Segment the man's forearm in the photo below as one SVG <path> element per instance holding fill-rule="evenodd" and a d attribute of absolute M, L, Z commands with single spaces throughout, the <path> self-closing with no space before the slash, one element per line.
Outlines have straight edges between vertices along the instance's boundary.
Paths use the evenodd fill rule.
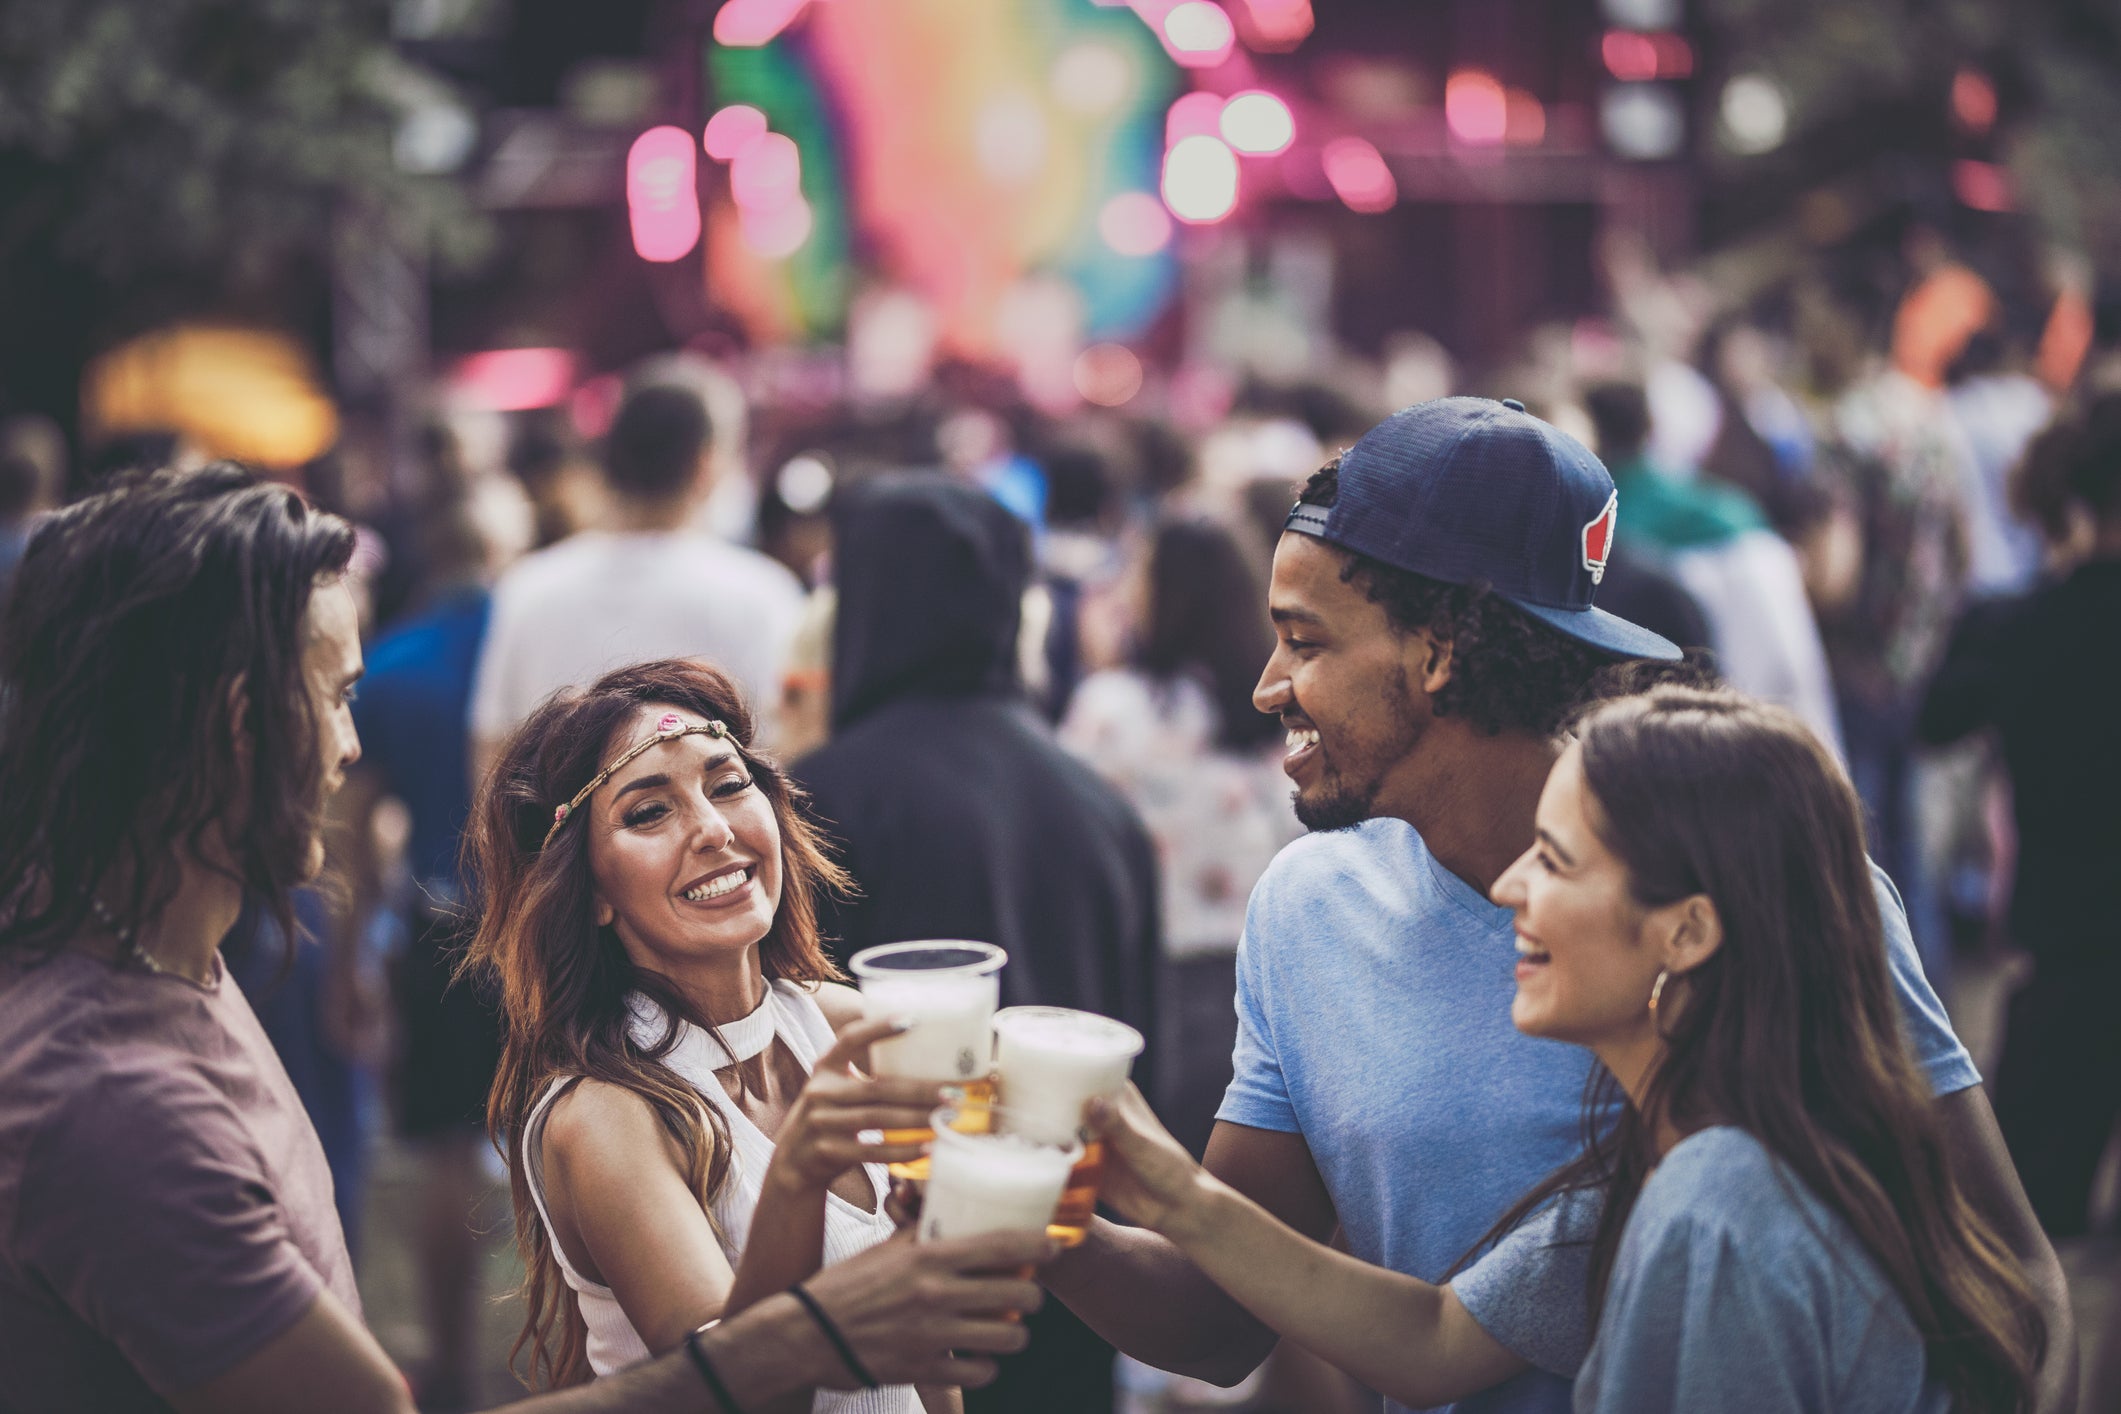
<path fill-rule="evenodd" d="M 1169 1241 L 1147 1230 L 1121 1226 L 1100 1218 L 1093 1221 L 1084 1245 L 1052 1263 L 1040 1276 L 1046 1287 L 1106 1340 L 1133 1358 L 1156 1367 L 1229 1386 L 1244 1378 L 1270 1353 L 1278 1337 L 1211 1281 Z"/>
<path fill-rule="evenodd" d="M 834 1358 L 817 1327 L 792 1297 L 782 1295 L 765 1299 L 699 1338 L 704 1352 L 740 1409 L 754 1409 L 788 1393 L 814 1386 Z M 589 1384 L 538 1396 L 505 1407 L 505 1414 L 696 1414 L 739 1414 L 714 1398 L 690 1356 L 683 1349 Z"/>
<path fill-rule="evenodd" d="M 2037 1252 L 2020 1253 L 2046 1326 L 2046 1349 L 2037 1375 L 2035 1408 L 2038 1414 L 2072 1414 L 2078 1407 L 2079 1376 L 2077 1335 L 2066 1275 L 2050 1244 L 2043 1242 Z"/>

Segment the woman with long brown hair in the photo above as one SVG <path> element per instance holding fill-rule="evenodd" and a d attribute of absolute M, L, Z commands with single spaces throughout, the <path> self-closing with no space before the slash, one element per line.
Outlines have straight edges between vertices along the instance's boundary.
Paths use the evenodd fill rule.
<path fill-rule="evenodd" d="M 1512 1019 L 1522 1032 L 1588 1047 L 1600 1061 L 1586 1105 L 1587 1149 L 1502 1219 L 1496 1246 L 1442 1287 L 1368 1265 L 1302 1237 L 1194 1165 L 1132 1093 L 1102 1118 L 1109 1144 L 1105 1199 L 1164 1234 L 1265 1323 L 1409 1406 L 1455 1401 L 1534 1365 L 1574 1378 L 1578 1412 L 2026 1411 L 2044 1334 L 2025 1278 L 1956 1185 L 1924 1086 L 1902 1041 L 1856 796 L 1834 758 L 1789 712 L 1728 693 L 1667 688 L 1592 710 L 1560 757 L 1538 802 L 1536 843 L 1497 881 L 1493 897 L 1515 913 L 1519 958 Z M 1538 1334 L 1506 1347 L 1483 1322 L 1509 1307 L 1508 1329 Z"/>
<path fill-rule="evenodd" d="M 752 748 L 752 716 L 728 677 L 698 661 L 670 660 L 625 667 L 543 705 L 511 738 L 480 796 L 468 843 L 481 912 L 466 964 L 498 978 L 507 1036 L 488 1111 L 493 1137 L 508 1155 L 530 1314 L 516 1350 L 529 1349 L 532 1380 L 561 1385 L 608 1373 L 681 1343 L 686 1334 L 890 1237 L 883 1163 L 916 1157 L 920 1146 L 862 1142 L 863 1130 L 924 1127 L 939 1087 L 864 1078 L 852 1068 L 892 1024 L 870 1021 L 818 944 L 816 894 L 842 884 L 779 767 Z M 958 1407 L 955 1392 L 901 1387 L 816 1395 L 815 1409 L 880 1414 Z"/>

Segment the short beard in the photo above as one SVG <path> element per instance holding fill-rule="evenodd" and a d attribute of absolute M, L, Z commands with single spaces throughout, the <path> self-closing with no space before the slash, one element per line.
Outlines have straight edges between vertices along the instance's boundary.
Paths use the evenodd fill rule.
<path fill-rule="evenodd" d="M 1298 821 L 1313 833 L 1349 829 L 1374 817 L 1376 801 L 1382 789 L 1386 771 L 1411 754 L 1426 728 L 1426 713 L 1416 701 L 1405 671 L 1400 669 L 1382 707 L 1395 728 L 1392 738 L 1376 753 L 1384 759 L 1361 787 L 1350 787 L 1336 770 L 1330 770 L 1313 793 L 1296 792 L 1292 801 Z"/>
<path fill-rule="evenodd" d="M 1360 792 L 1338 785 L 1323 788 L 1308 797 L 1300 790 L 1292 798 L 1295 814 L 1301 824 L 1311 832 L 1327 832 L 1351 828 L 1370 819 L 1380 782 L 1374 780 Z"/>

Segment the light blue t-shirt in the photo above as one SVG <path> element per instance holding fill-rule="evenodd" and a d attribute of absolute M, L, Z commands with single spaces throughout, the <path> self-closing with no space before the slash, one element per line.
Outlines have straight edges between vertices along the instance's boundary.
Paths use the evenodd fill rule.
<path fill-rule="evenodd" d="M 1235 1075 L 1217 1117 L 1234 1125 L 1304 1134 L 1353 1255 L 1376 1265 L 1437 1282 L 1516 1200 L 1578 1152 L 1589 1052 L 1566 1043 L 1523 1036 L 1511 1024 L 1515 955 L 1511 916 L 1436 863 L 1413 827 L 1394 818 L 1298 839 L 1278 856 L 1253 891 L 1239 953 Z M 1892 967 L 1914 1053 L 1937 1094 L 1953 1093 L 1980 1080 L 1921 973 L 1896 892 L 1875 869 Z M 1570 1407 L 1569 1380 L 1537 1368 L 1451 1407 L 1461 1414 L 1564 1414 Z M 1526 1354 L 1506 1317 L 1468 1302 L 1468 1310 L 1504 1345 Z M 1580 1282 L 1573 1299 L 1579 1351 L 1589 1326 Z M 1568 1323 L 1567 1313 L 1544 1307 L 1539 1324 Z"/>
<path fill-rule="evenodd" d="M 1597 1338 L 1576 1379 L 1576 1414 L 1678 1414 L 1706 1409 L 1728 1414 L 1949 1414 L 1947 1387 L 1928 1375 L 1925 1343 L 1900 1298 L 1845 1224 L 1751 1134 L 1733 1127 L 1699 1130 L 1672 1148 L 1645 1184 L 1618 1247 Z"/>

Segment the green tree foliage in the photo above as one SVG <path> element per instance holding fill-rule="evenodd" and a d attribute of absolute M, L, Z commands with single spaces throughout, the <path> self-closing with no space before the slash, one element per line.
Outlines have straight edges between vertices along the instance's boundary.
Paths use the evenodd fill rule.
<path fill-rule="evenodd" d="M 447 190 L 403 176 L 391 164 L 398 65 L 387 39 L 389 0 L 6 0 L 0 12 L 0 262 L 36 253 L 84 267 L 105 282 L 121 283 L 159 272 L 236 288 L 268 279 L 289 258 L 322 258 L 335 214 L 350 203 L 420 225 L 456 213 Z"/>
<path fill-rule="evenodd" d="M 2022 209 L 2053 245 L 2086 252 L 2110 280 L 2121 276 L 2121 128 L 2121 3 L 2116 0 L 1695 0 L 1698 21 L 1714 46 L 1722 73 L 1757 72 L 1774 80 L 1789 97 L 1792 149 L 1812 141 L 1815 162 L 1822 135 L 1846 145 L 1850 160 L 1862 161 L 1897 140 L 1905 150 L 1929 141 L 1934 159 L 1951 156 L 1948 102 L 1953 75 L 1965 67 L 1993 78 L 2002 101 L 1997 128 L 1981 154 L 2007 166 Z M 1742 181 L 1749 171 L 1773 169 L 1787 157 L 1726 158 L 1722 174 Z M 1871 120 L 1891 114 L 1929 116 L 1928 124 Z"/>

